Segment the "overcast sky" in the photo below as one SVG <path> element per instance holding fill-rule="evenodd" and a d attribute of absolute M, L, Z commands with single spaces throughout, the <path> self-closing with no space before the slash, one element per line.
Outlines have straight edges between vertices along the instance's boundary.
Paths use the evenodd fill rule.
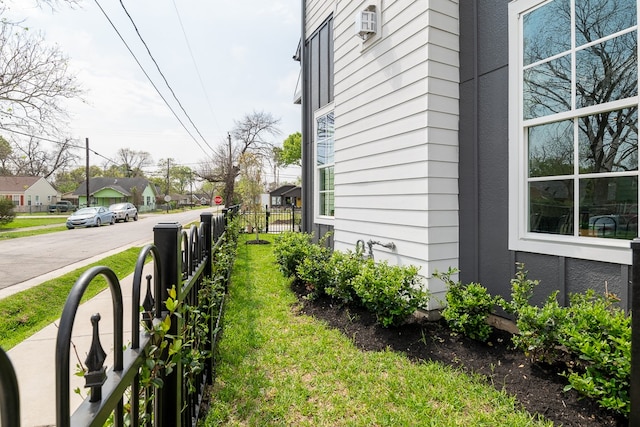
<path fill-rule="evenodd" d="M 83 144 L 88 137 L 91 149 L 108 158 L 114 158 L 117 150 L 124 147 L 151 153 L 154 162 L 170 157 L 182 164 L 194 167 L 217 145 L 225 141 L 236 120 L 253 111 L 265 111 L 281 119 L 282 136 L 272 141 L 280 144 L 289 134 L 300 131 L 300 106 L 292 103 L 300 68 L 293 58 L 300 35 L 300 0 L 121 0 L 102 0 L 98 1 L 164 98 L 179 117 L 180 122 L 150 82 L 94 0 L 83 0 L 81 8 L 60 7 L 54 12 L 49 7 L 37 8 L 34 0 L 16 0 L 11 2 L 10 17 L 21 19 L 33 31 L 42 31 L 48 43 L 55 44 L 69 57 L 71 67 L 85 91 L 86 103 L 72 102 L 68 104 L 71 117 L 70 135 Z M 157 70 L 120 3 L 125 6 L 174 93 L 188 114 L 184 114 Z M 105 160 L 92 154 L 91 163 L 101 165 Z"/>

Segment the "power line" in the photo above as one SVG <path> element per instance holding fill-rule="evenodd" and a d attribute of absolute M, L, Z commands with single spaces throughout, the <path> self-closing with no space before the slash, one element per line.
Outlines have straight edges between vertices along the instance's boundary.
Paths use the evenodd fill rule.
<path fill-rule="evenodd" d="M 126 8 L 122 0 L 120 0 L 120 4 L 122 8 L 132 24 L 135 31 L 146 50 L 153 63 L 155 64 L 157 70 L 164 81 L 169 90 L 183 112 L 191 124 L 208 148 L 213 151 L 212 147 L 208 143 L 195 124 L 192 120 L 190 116 L 185 109 L 180 101 L 177 97 L 173 89 L 167 80 L 159 65 L 152 54 L 147 44 L 141 35 L 136 24 Z"/>
<path fill-rule="evenodd" d="M 25 136 L 53 143 L 59 145 L 66 145 L 67 147 L 85 150 L 87 146 L 82 146 L 71 144 L 67 144 L 67 142 L 57 141 L 52 139 L 23 132 L 11 129 L 5 128 L 0 128 L 4 131 L 14 133 Z M 118 163 L 111 159 L 101 154 L 90 148 L 89 149 L 90 152 L 99 157 L 103 158 L 109 162 L 113 163 L 114 165 L 118 165 Z M 71 141 L 75 139 L 71 138 L 66 141 Z"/>
<path fill-rule="evenodd" d="M 206 100 L 214 122 L 219 133 L 223 133 L 220 128 L 217 122 L 213 108 L 207 92 L 201 75 L 196 61 L 188 38 L 176 3 L 175 0 L 173 0 L 173 3 L 180 26 L 189 52 L 197 75 L 199 80 L 200 85 L 202 89 L 202 92 Z"/>
<path fill-rule="evenodd" d="M 187 133 L 201 150 L 209 157 L 209 154 L 202 146 L 185 125 L 154 83 L 138 59 L 114 24 L 108 15 L 104 10 L 97 0 L 93 0 L 97 5 L 101 11 L 121 40 L 138 65 L 141 70 L 158 94 L 175 117 Z"/>

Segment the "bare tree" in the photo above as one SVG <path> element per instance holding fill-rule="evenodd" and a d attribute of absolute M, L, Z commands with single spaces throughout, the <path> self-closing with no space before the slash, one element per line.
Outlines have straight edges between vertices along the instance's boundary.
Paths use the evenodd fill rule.
<path fill-rule="evenodd" d="M 82 95 L 75 76 L 68 71 L 68 59 L 55 47 L 47 46 L 42 35 L 25 30 L 3 21 L 0 25 L 0 129 L 30 134 L 42 134 L 56 137 L 61 134 L 68 117 L 62 103 L 64 99 L 78 98 Z"/>
<path fill-rule="evenodd" d="M 210 182 L 221 182 L 225 183 L 224 201 L 227 206 L 232 206 L 234 199 L 235 182 L 241 171 L 240 160 L 245 153 L 251 153 L 255 155 L 267 158 L 272 155 L 273 142 L 266 138 L 270 136 L 274 137 L 282 134 L 277 127 L 281 120 L 273 117 L 270 113 L 255 111 L 245 115 L 241 121 L 235 121 L 235 125 L 226 142 L 218 146 L 214 151 L 211 162 L 201 164 L 197 172 L 200 178 Z"/>
<path fill-rule="evenodd" d="M 76 156 L 73 152 L 71 141 L 63 136 L 68 117 L 63 103 L 65 99 L 80 98 L 82 93 L 75 76 L 68 70 L 68 59 L 56 46 L 47 46 L 42 34 L 22 27 L 19 22 L 12 22 L 4 17 L 4 13 L 11 1 L 0 1 L 0 65 L 0 130 L 4 130 L 1 157 L 3 173 L 28 174 L 48 177 L 55 172 L 75 161 Z M 77 0 L 40 0 L 39 6 L 77 5 Z M 45 143 L 34 135 L 44 136 L 59 141 L 52 146 L 45 147 Z"/>
<path fill-rule="evenodd" d="M 48 150 L 44 145 L 41 139 L 31 137 L 27 141 L 20 143 L 14 141 L 12 152 L 10 156 L 13 172 L 17 175 L 23 175 L 40 176 L 48 178 L 59 170 L 62 170 L 76 163 L 79 157 L 73 152 L 75 147 L 71 140 L 67 139 L 59 143 L 52 149 Z"/>
<path fill-rule="evenodd" d="M 138 151 L 127 148 L 120 148 L 116 154 L 116 160 L 123 169 L 123 172 L 126 177 L 135 177 L 144 175 L 142 168 L 147 166 L 151 166 L 153 162 L 151 154 L 145 151 Z"/>

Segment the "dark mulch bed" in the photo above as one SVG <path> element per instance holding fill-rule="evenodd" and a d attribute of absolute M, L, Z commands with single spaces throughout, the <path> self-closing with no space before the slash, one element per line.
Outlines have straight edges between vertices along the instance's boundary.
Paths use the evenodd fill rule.
<path fill-rule="evenodd" d="M 267 245 L 271 244 L 271 242 L 266 240 L 258 239 L 254 239 L 252 240 L 247 240 L 245 243 L 248 245 Z"/>
<path fill-rule="evenodd" d="M 304 298 L 308 291 L 301 286 L 293 286 L 294 290 L 299 297 L 303 307 L 301 312 L 323 320 L 352 339 L 358 348 L 368 351 L 376 351 L 390 348 L 404 353 L 413 360 L 432 360 L 484 376 L 497 388 L 515 396 L 525 409 L 531 413 L 541 415 L 558 425 L 587 427 L 592 426 L 627 426 L 627 420 L 601 408 L 591 399 L 583 398 L 575 391 L 563 392 L 566 381 L 559 373 L 563 370 L 561 366 L 543 366 L 531 363 L 520 351 L 513 349 L 511 342 L 511 333 L 496 329 L 488 343 L 482 343 L 452 333 L 444 321 L 421 321 L 395 328 L 382 328 L 376 324 L 375 317 L 365 310 L 355 307 L 344 308 L 336 305 L 328 298 L 320 298 L 312 301 Z"/>

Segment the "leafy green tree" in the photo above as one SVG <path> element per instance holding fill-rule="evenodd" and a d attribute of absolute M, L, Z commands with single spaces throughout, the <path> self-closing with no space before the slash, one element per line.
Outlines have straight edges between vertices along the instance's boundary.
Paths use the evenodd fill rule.
<path fill-rule="evenodd" d="M 6 175 L 10 175 L 11 173 L 9 166 L 10 157 L 12 153 L 12 148 L 10 144 L 4 137 L 0 136 L 0 175 L 4 176 Z"/>
<path fill-rule="evenodd" d="M 62 172 L 57 175 L 54 184 L 59 191 L 63 193 L 74 191 L 77 189 L 80 184 L 86 180 L 86 167 L 78 167 L 68 172 Z M 99 166 L 93 165 L 89 167 L 89 178 L 105 176 L 103 171 Z"/>
<path fill-rule="evenodd" d="M 179 194 L 185 194 L 189 193 L 192 188 L 193 180 L 194 175 L 192 169 L 187 166 L 180 165 L 176 165 L 171 167 L 170 171 L 171 181 L 172 188 Z"/>
<path fill-rule="evenodd" d="M 0 197 L 0 225 L 4 225 L 12 222 L 15 217 L 14 205 L 12 200 L 2 197 Z"/>
<path fill-rule="evenodd" d="M 280 159 L 283 166 L 295 165 L 300 166 L 301 164 L 301 151 L 302 135 L 299 131 L 290 135 L 284 140 L 282 150 L 280 154 Z"/>
<path fill-rule="evenodd" d="M 248 219 L 256 234 L 256 241 L 259 241 L 259 233 L 263 216 L 261 209 L 261 202 L 260 197 L 263 190 L 262 181 L 262 167 L 263 169 L 262 157 L 256 153 L 245 153 L 240 159 L 241 172 L 238 184 L 238 192 L 241 196 L 243 204 L 243 208 L 249 212 Z"/>

